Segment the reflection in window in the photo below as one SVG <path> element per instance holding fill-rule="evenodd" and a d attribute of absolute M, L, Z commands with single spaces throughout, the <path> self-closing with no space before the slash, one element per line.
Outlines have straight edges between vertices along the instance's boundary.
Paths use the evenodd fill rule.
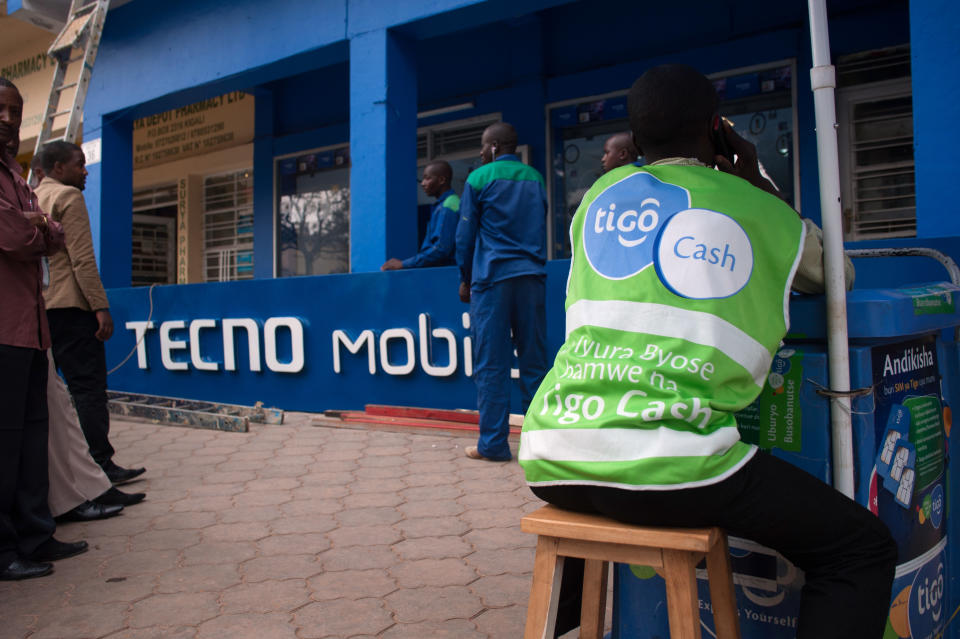
<path fill-rule="evenodd" d="M 349 188 L 349 158 L 347 147 L 307 154 L 294 158 L 279 160 L 279 177 L 280 189 L 278 229 L 279 247 L 278 276 L 314 275 L 349 272 L 350 193 Z"/>
<path fill-rule="evenodd" d="M 176 282 L 175 261 L 175 245 L 177 236 L 175 223 L 178 207 L 177 199 L 178 191 L 176 182 L 137 190 L 133 192 L 132 249 L 132 286 L 144 286 L 152 284 L 171 284 Z"/>

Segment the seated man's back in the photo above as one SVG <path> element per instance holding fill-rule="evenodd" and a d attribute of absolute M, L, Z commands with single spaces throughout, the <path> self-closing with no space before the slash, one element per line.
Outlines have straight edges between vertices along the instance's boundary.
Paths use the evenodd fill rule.
<path fill-rule="evenodd" d="M 734 413 L 751 403 L 760 391 L 773 356 L 787 329 L 786 300 L 803 238 L 803 225 L 795 212 L 777 198 L 736 177 L 699 165 L 658 165 L 640 168 L 626 165 L 603 176 L 586 195 L 572 223 L 573 256 L 567 295 L 567 340 L 526 416 L 523 459 L 531 483 L 562 480 L 585 472 L 600 484 L 679 488 L 728 474 L 747 461 L 755 449 L 740 442 Z M 684 463 L 667 463 L 680 456 Z"/>

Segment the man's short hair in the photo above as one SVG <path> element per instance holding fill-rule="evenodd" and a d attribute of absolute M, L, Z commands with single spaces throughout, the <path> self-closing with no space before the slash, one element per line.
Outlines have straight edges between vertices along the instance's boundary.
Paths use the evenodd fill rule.
<path fill-rule="evenodd" d="M 515 150 L 518 142 L 518 137 L 515 129 L 511 124 L 504 122 L 497 122 L 486 128 L 490 131 L 490 135 L 500 143 L 501 147 L 510 151 Z"/>
<path fill-rule="evenodd" d="M 452 182 L 453 173 L 451 165 L 447 161 L 441 160 L 430 161 L 426 166 L 425 169 L 433 167 L 439 176 L 447 178 L 448 185 Z"/>
<path fill-rule="evenodd" d="M 38 168 L 43 170 L 43 153 L 41 152 L 34 155 L 31 160 L 30 165 L 30 169 L 35 172 Z"/>
<path fill-rule="evenodd" d="M 49 174 L 53 172 L 56 163 L 67 163 L 72 159 L 76 151 L 82 151 L 81 147 L 75 144 L 60 140 L 46 143 L 41 149 L 40 155 L 41 159 L 41 165 L 45 173 Z"/>
<path fill-rule="evenodd" d="M 619 149 L 621 148 L 627 151 L 628 155 L 631 155 L 635 160 L 637 155 L 639 155 L 633 141 L 631 132 L 627 131 L 625 132 L 615 133 L 609 137 L 614 147 Z"/>
<path fill-rule="evenodd" d="M 17 86 L 11 81 L 5 77 L 0 76 L 0 88 L 11 88 L 15 90 L 20 97 L 22 103 L 23 100 L 22 95 L 19 90 Z"/>
<path fill-rule="evenodd" d="M 702 74 L 692 67 L 680 64 L 667 64 L 651 68 L 635 81 L 629 92 L 628 105 L 631 129 L 640 147 L 651 146 L 658 147 L 670 142 L 695 140 L 701 133 L 698 129 L 705 125 L 718 110 L 719 99 L 711 82 Z"/>

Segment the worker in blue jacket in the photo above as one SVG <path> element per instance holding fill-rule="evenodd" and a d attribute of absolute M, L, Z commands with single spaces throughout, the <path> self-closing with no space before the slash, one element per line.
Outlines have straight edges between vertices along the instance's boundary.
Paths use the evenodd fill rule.
<path fill-rule="evenodd" d="M 380 267 L 382 271 L 396 270 L 421 267 L 450 265 L 454 263 L 455 236 L 459 218 L 460 200 L 451 187 L 452 177 L 452 167 L 445 161 L 440 160 L 429 163 L 425 168 L 420 184 L 426 196 L 438 198 L 432 209 L 425 236 L 419 252 L 414 256 L 401 260 L 392 257 Z"/>
<path fill-rule="evenodd" d="M 473 340 L 474 376 L 477 387 L 480 431 L 478 446 L 464 449 L 469 458 L 497 461 L 509 461 L 512 457 L 508 442 L 512 360 L 515 346 L 519 364 L 519 378 L 524 413 L 547 370 L 545 335 L 546 192 L 542 175 L 516 157 L 517 137 L 515 129 L 507 123 L 494 123 L 482 135 L 481 166 L 469 175 L 461 198 L 460 217 L 456 235 L 456 256 L 460 274 L 460 299 L 469 304 Z"/>

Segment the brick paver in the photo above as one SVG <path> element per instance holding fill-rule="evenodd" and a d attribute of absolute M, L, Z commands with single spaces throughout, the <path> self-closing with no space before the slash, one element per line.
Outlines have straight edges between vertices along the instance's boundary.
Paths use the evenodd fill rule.
<path fill-rule="evenodd" d="M 125 487 L 147 492 L 148 500 L 107 521 L 63 524 L 56 535 L 63 540 L 87 539 L 92 549 L 86 554 L 59 562 L 53 576 L 21 582 L 0 582 L 0 636 L 21 639 L 246 639 L 327 639 L 402 638 L 513 639 L 522 636 L 535 540 L 519 531 L 519 517 L 541 504 L 525 487 L 518 464 L 477 462 L 464 457 L 463 446 L 474 444 L 473 436 L 316 426 L 308 414 L 288 413 L 284 426 L 253 425 L 250 433 L 224 433 L 113 419 L 112 436 L 121 464 L 149 468 L 144 480 Z"/>

